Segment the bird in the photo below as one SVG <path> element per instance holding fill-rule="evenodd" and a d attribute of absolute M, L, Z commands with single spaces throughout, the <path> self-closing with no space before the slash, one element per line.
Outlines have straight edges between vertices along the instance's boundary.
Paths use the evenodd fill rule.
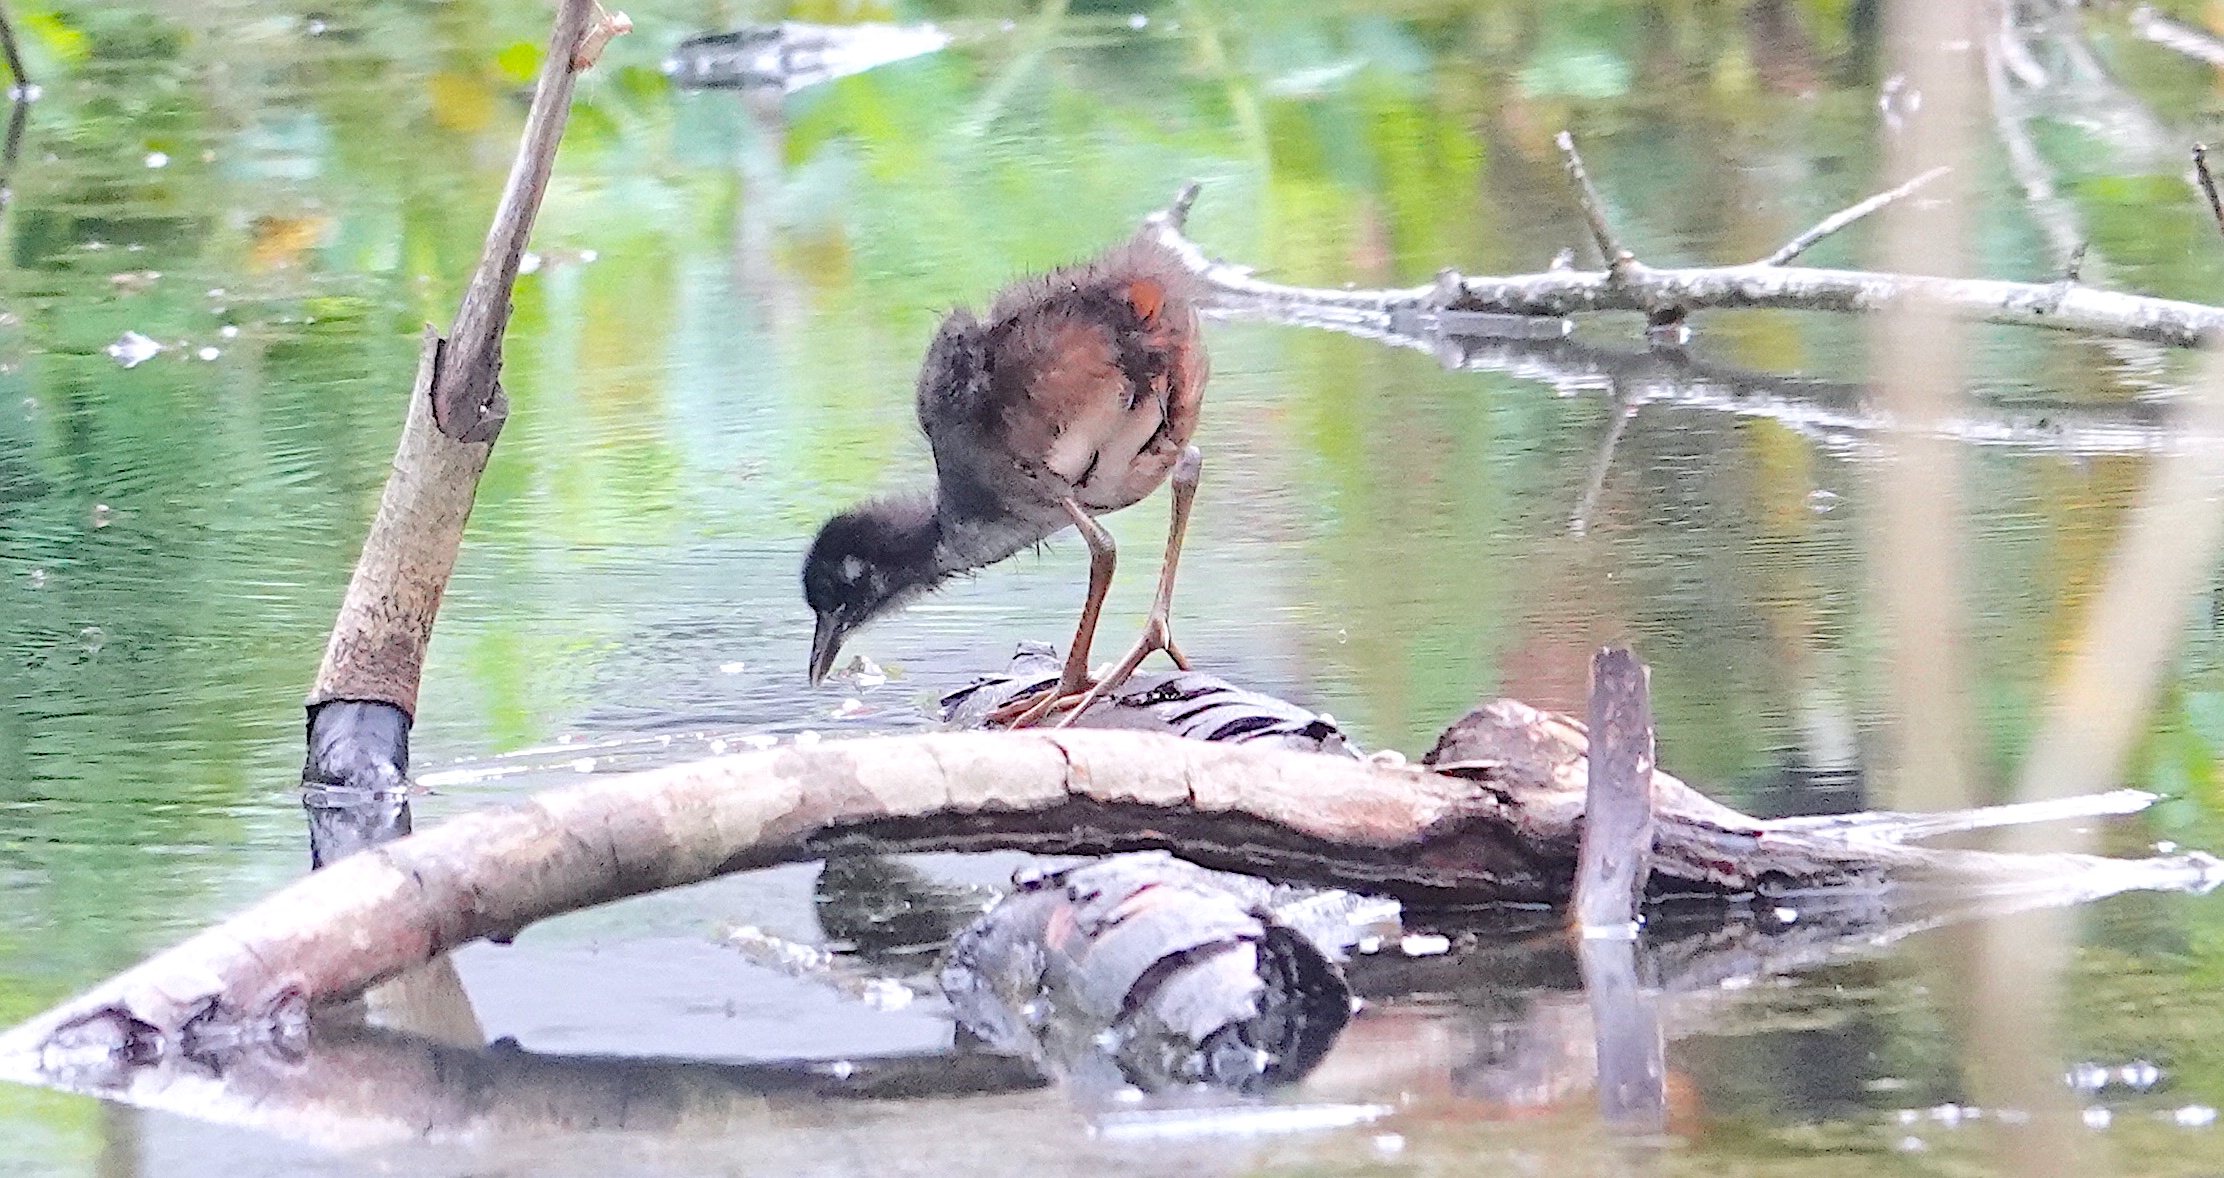
<path fill-rule="evenodd" d="M 1202 467 L 1202 454 L 1192 443 L 1210 367 L 1199 323 L 1205 283 L 1147 226 L 1093 259 L 1017 281 L 999 293 L 981 317 L 961 307 L 945 316 L 924 357 L 916 387 L 916 411 L 935 463 L 933 488 L 869 501 L 828 518 L 809 547 L 802 572 L 804 595 L 816 618 L 809 665 L 811 683 L 824 681 L 849 634 L 958 575 L 994 564 L 1072 525 L 1090 549 L 1090 586 L 1056 687 L 1002 718 L 1022 727 L 1064 709 L 1067 723 L 1121 682 L 1151 653 L 1163 650 L 1185 671 L 1191 665 L 1170 634 L 1171 600 L 1179 556 Z M 1105 678 L 1092 686 L 1087 673 L 1090 647 L 1116 564 L 1116 545 L 1095 517 L 1139 502 L 1171 478 L 1174 508 L 1158 589 L 1141 638 Z M 1192 190 L 1164 215 L 1178 225 Z"/>

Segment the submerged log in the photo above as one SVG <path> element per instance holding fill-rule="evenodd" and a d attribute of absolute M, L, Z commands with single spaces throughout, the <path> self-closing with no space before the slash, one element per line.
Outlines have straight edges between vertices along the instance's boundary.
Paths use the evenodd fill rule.
<path fill-rule="evenodd" d="M 1585 793 L 1583 726 L 1512 701 L 1497 701 L 1460 720 L 1421 766 L 1122 731 L 951 733 L 828 742 L 719 758 L 554 790 L 513 806 L 461 815 L 437 828 L 341 860 L 0 1037 L 0 1068 L 45 1075 L 125 1060 L 220 1057 L 240 1044 L 301 1033 L 310 1014 L 474 939 L 507 939 L 534 922 L 588 906 L 737 871 L 823 857 L 830 849 L 896 851 L 1013 849 L 1086 854 L 1165 848 L 1203 866 L 1392 895 L 1419 905 L 1565 902 L 1572 882 Z M 1946 884 L 1998 894 L 2036 892 L 2063 902 L 2131 887 L 2206 888 L 2218 879 L 2218 861 L 2198 854 L 2142 861 L 1934 850 L 1742 816 L 1657 771 L 1652 782 L 1657 819 L 1652 894 L 1781 894 L 1800 889 Z M 2057 805 L 2051 816 L 2122 812 L 2144 798 L 2109 795 Z"/>
<path fill-rule="evenodd" d="M 542 1054 L 510 1044 L 472 1049 L 358 1027 L 320 1025 L 310 1041 L 247 1045 L 215 1062 L 173 1056 L 143 1067 L 123 1061 L 63 1073 L 16 1071 L 25 1061 L 0 1058 L 0 1073 L 215 1123 L 234 1124 L 326 1149 L 421 1142 L 472 1145 L 507 1163 L 585 1129 L 606 1142 L 706 1125 L 796 1157 L 820 1157 L 846 1134 L 839 1107 L 854 1100 L 942 1098 L 1024 1092 L 1052 1080 L 1038 1060 L 974 1051 L 741 1066 L 697 1059 Z M 1791 922 L 1776 905 L 1758 905 L 1691 924 L 1661 912 L 1640 941 L 1571 943 L 1547 912 L 1498 910 L 1458 916 L 1446 952 L 1409 957 L 1387 944 L 1350 960 L 1345 973 L 1364 1000 L 1383 1003 L 1418 993 L 1458 1003 L 1475 1021 L 1471 1046 L 1447 1060 L 1443 1041 L 1385 1041 L 1383 1032 L 1434 1023 L 1378 1019 L 1366 1044 L 1370 1070 L 1391 1066 L 1420 1084 L 1451 1087 L 1474 1118 L 1545 1108 L 1596 1083 L 1614 1085 L 1616 1123 L 1643 1131 L 1657 1124 L 1650 1064 L 1659 1041 L 1719 1030 L 1729 1013 L 1740 1027 L 1785 995 L 1811 1017 L 1806 992 L 1754 982 L 1877 954 L 1920 930 L 2017 911 L 2026 901 L 1903 893 L 1839 895 L 1804 900 Z M 1079 1112 L 1099 1139 L 1183 1115 L 1236 1132 L 1248 1110 L 1286 1114 L 1288 1103 L 1219 1102 L 1199 1089 L 1184 1090 L 1178 1106 L 1151 1107 L 1072 1083 L 1041 1106 L 1062 1121 Z M 1014 1120 L 1010 1101 L 956 1100 L 935 1108 L 940 1138 L 973 1142 Z M 1635 988 L 1580 987 L 1604 975 L 1583 972 L 1583 950 L 1596 946 L 1631 953 Z M 890 1160 L 916 1168 L 917 1157 Z"/>

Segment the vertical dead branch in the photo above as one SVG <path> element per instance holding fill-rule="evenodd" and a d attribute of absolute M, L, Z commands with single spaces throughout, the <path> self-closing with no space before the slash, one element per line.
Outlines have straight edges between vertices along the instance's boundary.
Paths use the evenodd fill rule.
<path fill-rule="evenodd" d="M 309 696 L 309 747 L 304 782 L 363 791 L 379 811 L 366 821 L 382 830 L 408 830 L 406 805 L 397 792 L 408 767 L 407 735 L 413 718 L 426 646 L 504 409 L 496 378 L 516 271 L 560 141 L 592 16 L 601 12 L 594 0 L 563 0 L 520 146 L 482 254 L 447 342 L 427 327 L 394 466 Z M 601 16 L 596 30 L 619 31 L 624 18 Z"/>
<path fill-rule="evenodd" d="M 1592 662 L 1586 799 L 1573 904 L 1574 925 L 1585 939 L 1611 937 L 1627 939 L 1635 934 L 1637 912 L 1651 867 L 1654 818 L 1652 783 L 1654 760 L 1648 670 L 1628 648 L 1612 647 L 1599 650 Z"/>
<path fill-rule="evenodd" d="M 1566 169 L 1575 187 L 1579 205 L 1608 269 L 1618 274 L 1634 262 L 1634 257 L 1619 241 L 1606 214 L 1603 200 L 1593 184 L 1570 133 L 1563 130 L 1557 134 L 1555 141 L 1563 155 Z"/>
<path fill-rule="evenodd" d="M 2206 162 L 2207 145 L 2196 143 L 2191 151 L 2200 187 L 2208 202 L 2213 218 L 2224 232 L 2224 199 L 2220 199 L 2218 189 Z"/>

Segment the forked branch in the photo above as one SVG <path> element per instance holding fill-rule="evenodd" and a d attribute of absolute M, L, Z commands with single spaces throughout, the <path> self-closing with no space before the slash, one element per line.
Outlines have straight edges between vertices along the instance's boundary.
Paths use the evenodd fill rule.
<path fill-rule="evenodd" d="M 1825 238 L 1909 195 L 1951 171 L 1949 166 L 1941 166 L 1923 173 L 1896 187 L 1880 193 L 1828 217 L 1794 238 L 1774 253 L 1761 261 L 1760 265 L 1777 266 L 1785 265 Z"/>
<path fill-rule="evenodd" d="M 1146 231 L 1171 249 L 1215 292 L 1215 309 L 1224 314 L 1312 324 L 1375 334 L 1558 336 L 1568 329 L 1550 321 L 1590 312 L 1619 311 L 1651 315 L 1659 310 L 1768 309 L 1871 314 L 1912 303 L 1969 321 L 2043 327 L 2194 349 L 2224 336 L 2224 307 L 2105 291 L 2074 282 L 2034 283 L 1811 268 L 1761 263 L 1715 267 L 1653 268 L 1626 257 L 1593 195 L 1585 221 L 1622 263 L 1604 270 L 1561 268 L 1510 276 L 1471 276 L 1447 269 L 1428 285 L 1391 289 L 1305 288 L 1259 280 L 1248 267 L 1212 259 L 1164 212 L 1147 220 Z M 1896 201 L 1906 192 L 1881 194 Z"/>
<path fill-rule="evenodd" d="M 1583 160 L 1569 132 L 1561 130 L 1556 137 L 1556 142 L 1563 155 L 1566 169 L 1575 188 L 1578 203 L 1604 260 L 1610 272 L 1619 272 L 1634 262 L 1634 256 L 1620 242 L 1607 216 L 1603 199 L 1591 181 Z"/>

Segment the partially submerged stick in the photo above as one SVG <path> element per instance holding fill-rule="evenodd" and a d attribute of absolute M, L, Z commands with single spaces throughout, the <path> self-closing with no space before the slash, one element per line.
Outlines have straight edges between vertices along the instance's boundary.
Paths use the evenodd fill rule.
<path fill-rule="evenodd" d="M 516 274 L 564 127 L 576 75 L 609 37 L 627 26 L 622 16 L 603 15 L 595 0 L 562 0 L 519 148 L 481 256 L 447 340 L 426 327 L 401 439 L 380 506 L 341 607 L 309 698 L 309 749 L 303 780 L 364 791 L 400 817 L 380 821 L 407 831 L 406 803 L 394 793 L 408 769 L 407 735 L 415 710 L 425 652 L 486 462 L 507 411 L 497 378 Z"/>
<path fill-rule="evenodd" d="M 1631 939 L 1637 930 L 1637 915 L 1650 871 L 1654 828 L 1652 785 L 1654 746 L 1649 699 L 1648 670 L 1627 647 L 1601 649 L 1592 660 L 1586 800 L 1572 910 L 1573 925 L 1583 937 Z"/>

